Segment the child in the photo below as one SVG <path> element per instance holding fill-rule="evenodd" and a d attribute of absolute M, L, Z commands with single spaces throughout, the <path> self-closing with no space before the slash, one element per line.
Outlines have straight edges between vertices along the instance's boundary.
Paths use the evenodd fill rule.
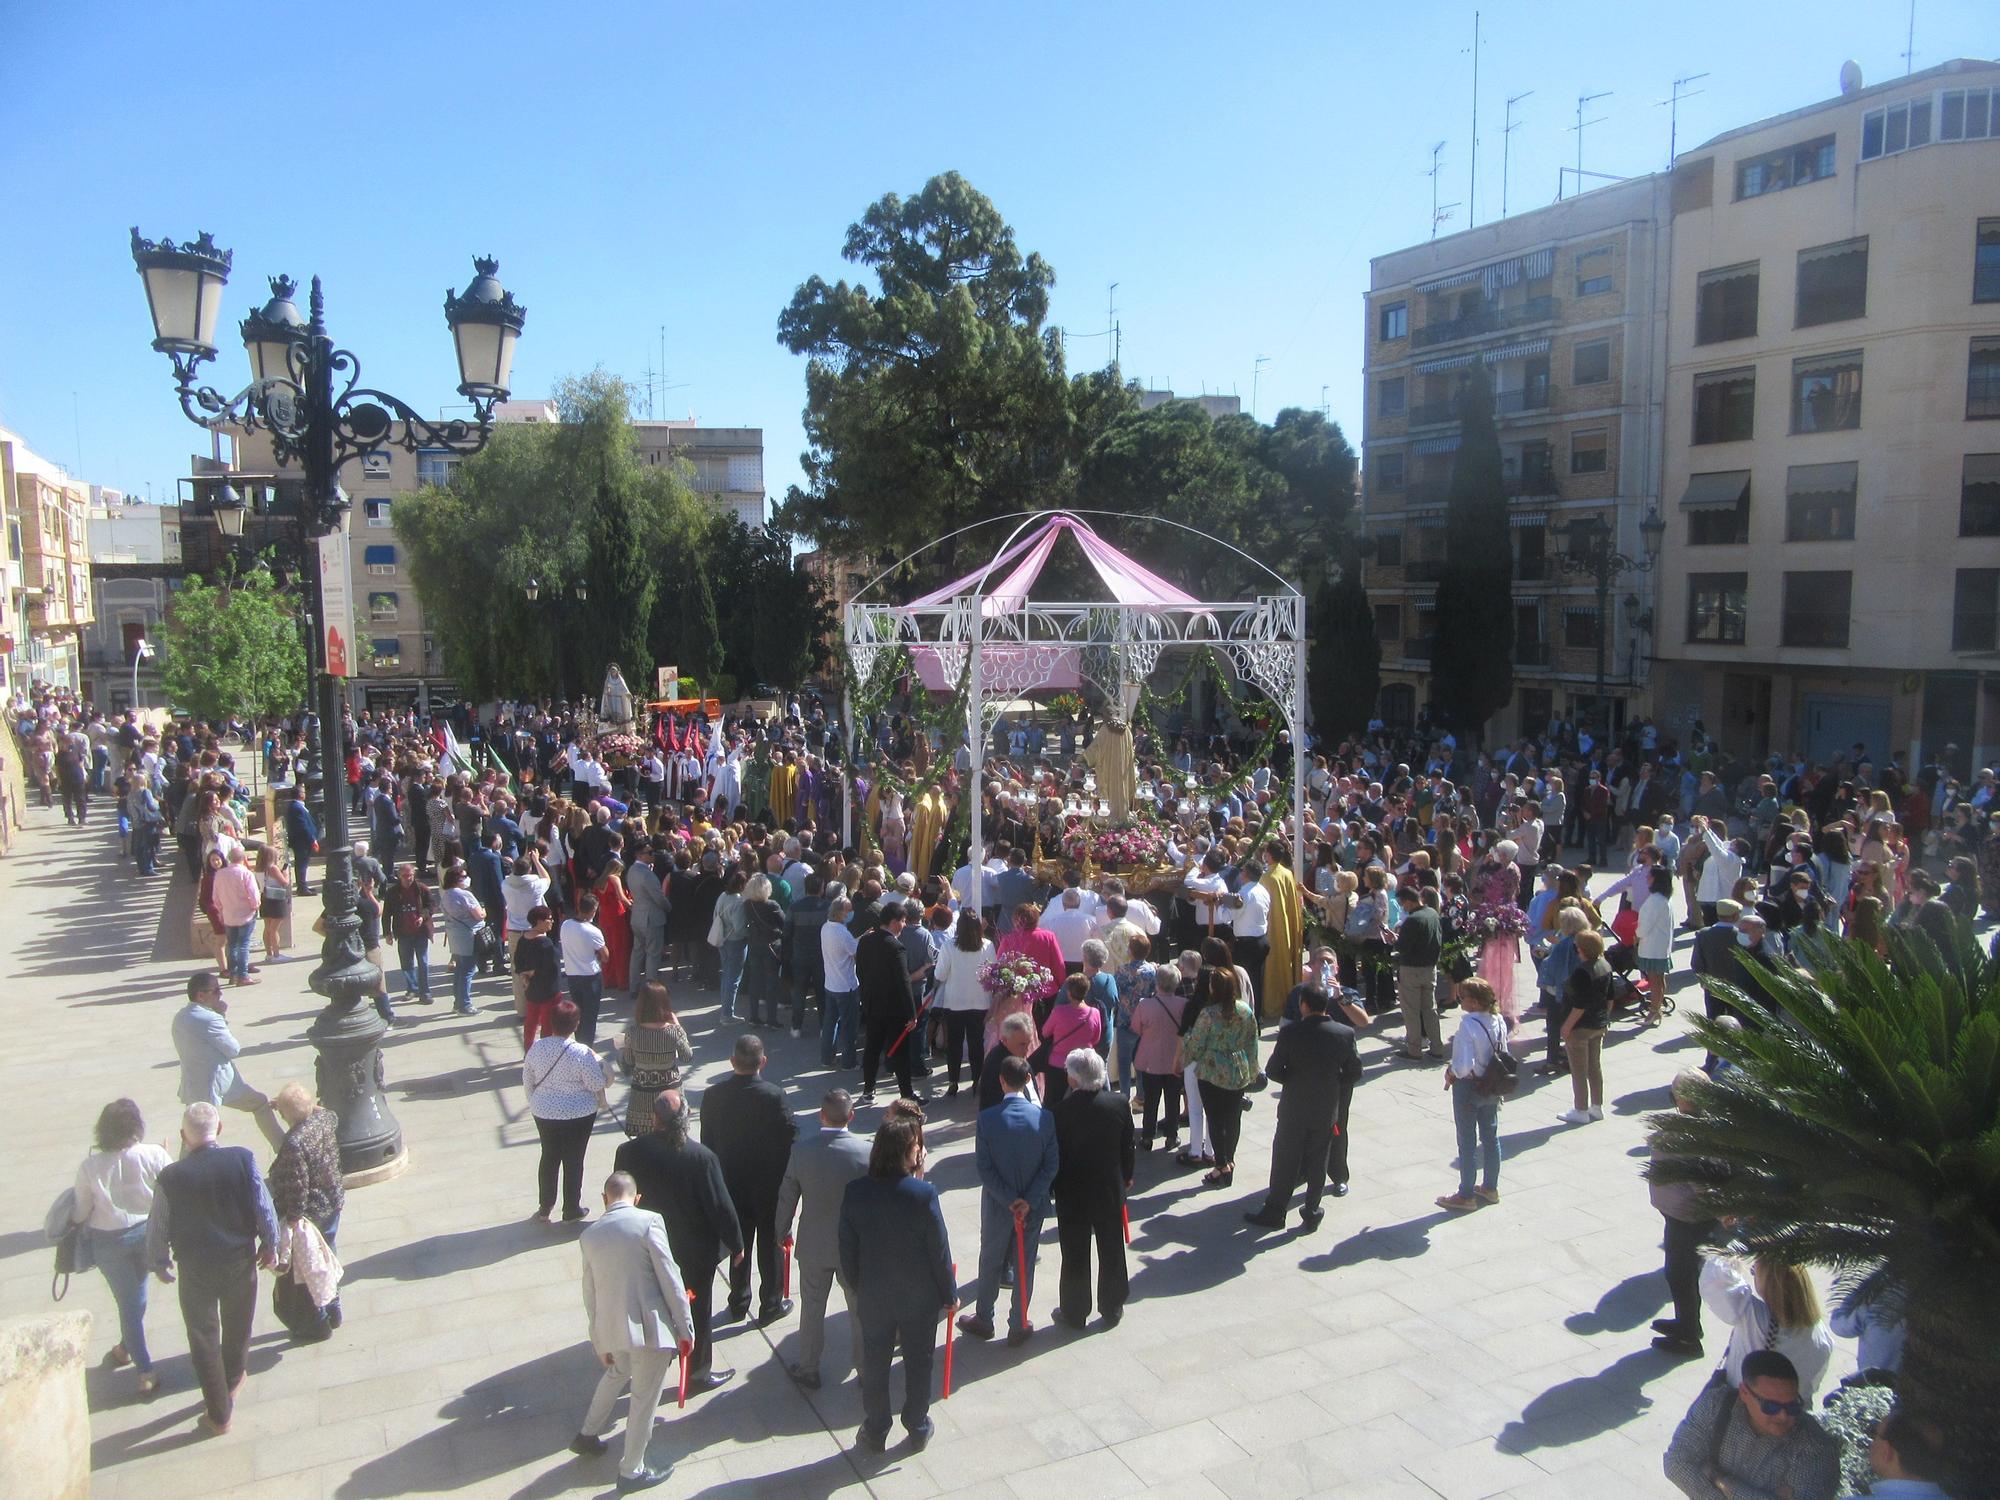
<path fill-rule="evenodd" d="M 559 960 L 555 944 L 550 935 L 553 924 L 553 913 L 547 905 L 536 905 L 527 913 L 529 931 L 517 941 L 514 958 L 515 973 L 525 977 L 523 1051 L 533 1045 L 538 1033 L 547 1030 L 556 1005 L 562 998 L 559 987 Z"/>

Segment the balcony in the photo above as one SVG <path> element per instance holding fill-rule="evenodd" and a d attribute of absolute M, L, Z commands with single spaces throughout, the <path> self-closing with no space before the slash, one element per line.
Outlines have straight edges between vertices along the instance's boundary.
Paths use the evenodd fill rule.
<path fill-rule="evenodd" d="M 1553 390 L 1552 382 L 1538 381 L 1522 388 L 1495 392 L 1495 414 L 1501 417 L 1545 412 L 1550 407 Z"/>
<path fill-rule="evenodd" d="M 1408 559 L 1404 566 L 1404 577 L 1406 582 L 1412 584 L 1435 584 L 1440 582 L 1446 566 L 1445 558 L 1418 557 Z"/>
<path fill-rule="evenodd" d="M 1518 668 L 1545 669 L 1551 665 L 1551 647 L 1546 641 L 1524 642 L 1516 641 L 1513 652 L 1514 665 Z"/>
<path fill-rule="evenodd" d="M 1429 663 L 1433 653 L 1433 637 L 1429 636 L 1412 637 L 1404 643 L 1402 655 L 1405 663 Z"/>
<path fill-rule="evenodd" d="M 1522 304 L 1506 307 L 1483 306 L 1476 311 L 1457 318 L 1416 328 L 1411 335 L 1411 347 L 1421 349 L 1459 340 L 1512 330 L 1537 323 L 1551 321 L 1557 317 L 1557 298 L 1550 295 L 1529 298 Z"/>
<path fill-rule="evenodd" d="M 1559 498 L 1560 491 L 1556 476 L 1551 472 L 1536 472 L 1502 478 L 1504 493 L 1511 498 Z"/>
<path fill-rule="evenodd" d="M 1413 406 L 1409 409 L 1408 420 L 1411 427 L 1454 423 L 1458 421 L 1458 404 L 1455 398 L 1446 400 L 1422 403 Z"/>

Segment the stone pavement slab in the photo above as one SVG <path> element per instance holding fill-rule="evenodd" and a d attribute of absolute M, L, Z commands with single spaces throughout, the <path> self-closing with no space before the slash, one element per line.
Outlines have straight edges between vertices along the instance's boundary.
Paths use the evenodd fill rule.
<path fill-rule="evenodd" d="M 1057 1263 L 1051 1226 L 1035 1283 L 1039 1333 L 1025 1349 L 960 1340 L 954 1398 L 933 1408 L 939 1431 L 928 1452 L 858 1456 L 850 1444 L 861 1413 L 841 1327 L 829 1329 L 825 1389 L 804 1393 L 783 1372 L 795 1327 L 719 1329 L 717 1361 L 739 1370 L 729 1387 L 662 1415 L 650 1452 L 675 1468 L 662 1496 L 1088 1497 L 1522 1497 L 1671 1495 L 1658 1465 L 1668 1434 L 1708 1373 L 1653 1354 L 1646 1322 L 1663 1308 L 1658 1222 L 1639 1176 L 1644 1112 L 1664 1105 L 1671 1075 L 1700 1056 L 1675 1022 L 1650 1034 L 1618 1024 L 1605 1052 L 1610 1118 L 1580 1129 L 1558 1123 L 1568 1092 L 1533 1079 L 1503 1110 L 1502 1204 L 1459 1219 L 1432 1204 L 1454 1185 L 1452 1121 L 1438 1070 L 1391 1063 L 1399 1025 L 1363 1039 L 1367 1074 L 1352 1109 L 1352 1195 L 1330 1200 L 1320 1231 L 1253 1235 L 1240 1217 L 1262 1199 L 1276 1099 L 1263 1093 L 1246 1119 L 1234 1190 L 1208 1190 L 1158 1152 L 1143 1160 L 1134 1197 L 1132 1301 L 1121 1328 L 1078 1335 L 1048 1325 Z M 565 1452 L 595 1381 L 578 1288 L 576 1229 L 529 1224 L 536 1154 L 505 981 L 480 981 L 476 1019 L 413 1006 L 384 1047 L 390 1097 L 411 1153 L 405 1175 L 352 1193 L 341 1229 L 346 1325 L 329 1343 L 295 1348 L 261 1305 L 248 1382 L 231 1435 L 203 1441 L 177 1306 L 156 1284 L 147 1328 L 165 1386 L 151 1403 L 136 1399 L 130 1371 L 91 1371 L 93 1451 L 99 1500 L 436 1495 L 538 1499 L 609 1492 L 615 1468 Z M 171 1140 L 178 1115 L 169 1021 L 195 963 L 184 955 L 190 887 L 131 875 L 108 825 L 72 830 L 35 809 L 19 853 L 0 864 L 0 911 L 12 1045 L 0 1053 L 0 1134 L 10 1145 L 0 1225 L 0 1316 L 47 1308 L 49 1256 L 38 1227 L 46 1203 L 71 1180 L 101 1105 L 123 1095 L 141 1103 L 151 1139 Z M 312 953 L 229 995 L 247 1077 L 266 1092 L 314 1070 L 304 1033 L 319 1005 L 305 984 Z M 969 1097 L 932 1103 L 929 1137 L 956 1257 L 967 1280 L 978 1249 Z M 767 1031 L 771 1070 L 804 1118 L 835 1079 L 818 1069 L 814 1042 Z M 725 1072 L 731 1031 L 717 1026 L 713 996 L 680 989 L 702 1085 Z M 99 1351 L 116 1339 L 112 1299 L 97 1274 L 76 1279 L 66 1304 L 93 1312 Z M 601 1181 L 619 1137 L 607 1122 L 592 1143 L 586 1177 Z M 260 1147 L 247 1117 L 228 1115 L 226 1137 Z M 615 1036 L 628 1011 L 614 998 L 600 1036 Z M 317 901 L 300 901 L 296 929 L 304 939 Z"/>

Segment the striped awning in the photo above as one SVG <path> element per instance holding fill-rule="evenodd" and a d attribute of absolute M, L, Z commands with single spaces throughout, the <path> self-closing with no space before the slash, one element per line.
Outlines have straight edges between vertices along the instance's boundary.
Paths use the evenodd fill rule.
<path fill-rule="evenodd" d="M 1544 279 L 1553 274 L 1553 248 L 1544 248 L 1523 257 L 1523 269 L 1525 277 L 1530 281 Z"/>
<path fill-rule="evenodd" d="M 1490 365 L 1503 360 L 1535 356 L 1548 353 L 1551 340 L 1545 337 L 1513 344 L 1484 353 L 1481 357 L 1484 363 Z"/>
<path fill-rule="evenodd" d="M 1546 527 L 1548 520 L 1547 512 L 1524 512 L 1510 515 L 1510 526 L 1522 528 Z"/>
<path fill-rule="evenodd" d="M 1460 445 L 1460 436 L 1456 434 L 1421 439 L 1413 445 L 1414 451 L 1420 455 L 1432 455 L 1455 452 Z"/>
<path fill-rule="evenodd" d="M 1477 356 L 1472 353 L 1421 362 L 1413 367 L 1417 374 L 1428 374 L 1439 373 L 1468 366 L 1474 363 Z"/>
<path fill-rule="evenodd" d="M 1501 288 L 1515 285 L 1524 279 L 1532 281 L 1549 277 L 1553 270 L 1553 249 L 1542 249 L 1524 256 L 1514 257 L 1475 269 L 1458 272 L 1417 285 L 1416 290 L 1421 293 L 1437 292 L 1477 281 L 1482 283 L 1489 296 Z"/>
<path fill-rule="evenodd" d="M 1467 284 L 1480 279 L 1483 273 L 1478 268 L 1454 273 L 1438 279 L 1418 284 L 1416 290 L 1421 293 L 1428 293 L 1447 289 Z"/>
<path fill-rule="evenodd" d="M 1447 523 L 1448 510 L 1441 508 L 1421 511 L 1412 511 L 1407 513 L 1405 519 L 1408 524 L 1420 529 L 1442 529 Z"/>
<path fill-rule="evenodd" d="M 1568 616 L 1594 619 L 1598 616 L 1595 606 L 1587 604 L 1583 605 L 1564 605 L 1563 613 Z"/>
<path fill-rule="evenodd" d="M 1687 488 L 1680 501 L 1681 510 L 1713 510 L 1732 509 L 1739 505 L 1747 492 L 1751 476 L 1750 471 L 1723 471 L 1691 474 Z"/>

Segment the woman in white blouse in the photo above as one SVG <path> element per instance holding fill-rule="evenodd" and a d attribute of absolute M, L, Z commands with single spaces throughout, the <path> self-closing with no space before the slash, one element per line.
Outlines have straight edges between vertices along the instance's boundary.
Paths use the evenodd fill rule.
<path fill-rule="evenodd" d="M 1699 1290 L 1706 1309 L 1732 1329 L 1721 1374 L 1732 1388 L 1740 1384 L 1742 1361 L 1755 1349 L 1773 1349 L 1787 1357 L 1796 1368 L 1800 1395 L 1810 1406 L 1830 1364 L 1833 1348 L 1832 1334 L 1809 1276 L 1802 1268 L 1728 1254 L 1709 1255 L 1700 1275 Z"/>
<path fill-rule="evenodd" d="M 967 1064 L 970 1084 L 976 1089 L 983 1060 L 983 1027 L 990 1000 L 980 980 L 981 971 L 996 960 L 995 944 L 985 937 L 981 916 L 968 910 L 958 915 L 953 941 L 940 949 L 935 972 L 938 988 L 934 1005 L 943 1017 L 946 1030 L 945 1061 L 949 1069 L 946 1099 L 958 1094 L 961 1056 Z"/>
<path fill-rule="evenodd" d="M 564 999 L 554 1006 L 548 1033 L 536 1041 L 523 1060 L 523 1081 L 542 1147 L 538 1167 L 539 1208 L 531 1218 L 548 1223 L 554 1208 L 559 1170 L 562 1178 L 565 1223 L 587 1218 L 581 1195 L 583 1162 L 598 1111 L 602 1108 L 606 1080 L 602 1062 L 592 1049 L 575 1039 L 581 1014 L 572 1000 Z"/>
<path fill-rule="evenodd" d="M 156 1178 L 171 1159 L 164 1148 L 144 1142 L 144 1122 L 137 1104 L 121 1098 L 104 1107 L 95 1128 L 96 1149 L 81 1164 L 74 1187 L 74 1222 L 84 1225 L 92 1258 L 105 1275 L 119 1311 L 120 1339 L 105 1358 L 111 1369 L 133 1364 L 138 1373 L 140 1394 L 151 1395 L 158 1387 L 144 1333 L 147 1293 L 146 1238 Z"/>

